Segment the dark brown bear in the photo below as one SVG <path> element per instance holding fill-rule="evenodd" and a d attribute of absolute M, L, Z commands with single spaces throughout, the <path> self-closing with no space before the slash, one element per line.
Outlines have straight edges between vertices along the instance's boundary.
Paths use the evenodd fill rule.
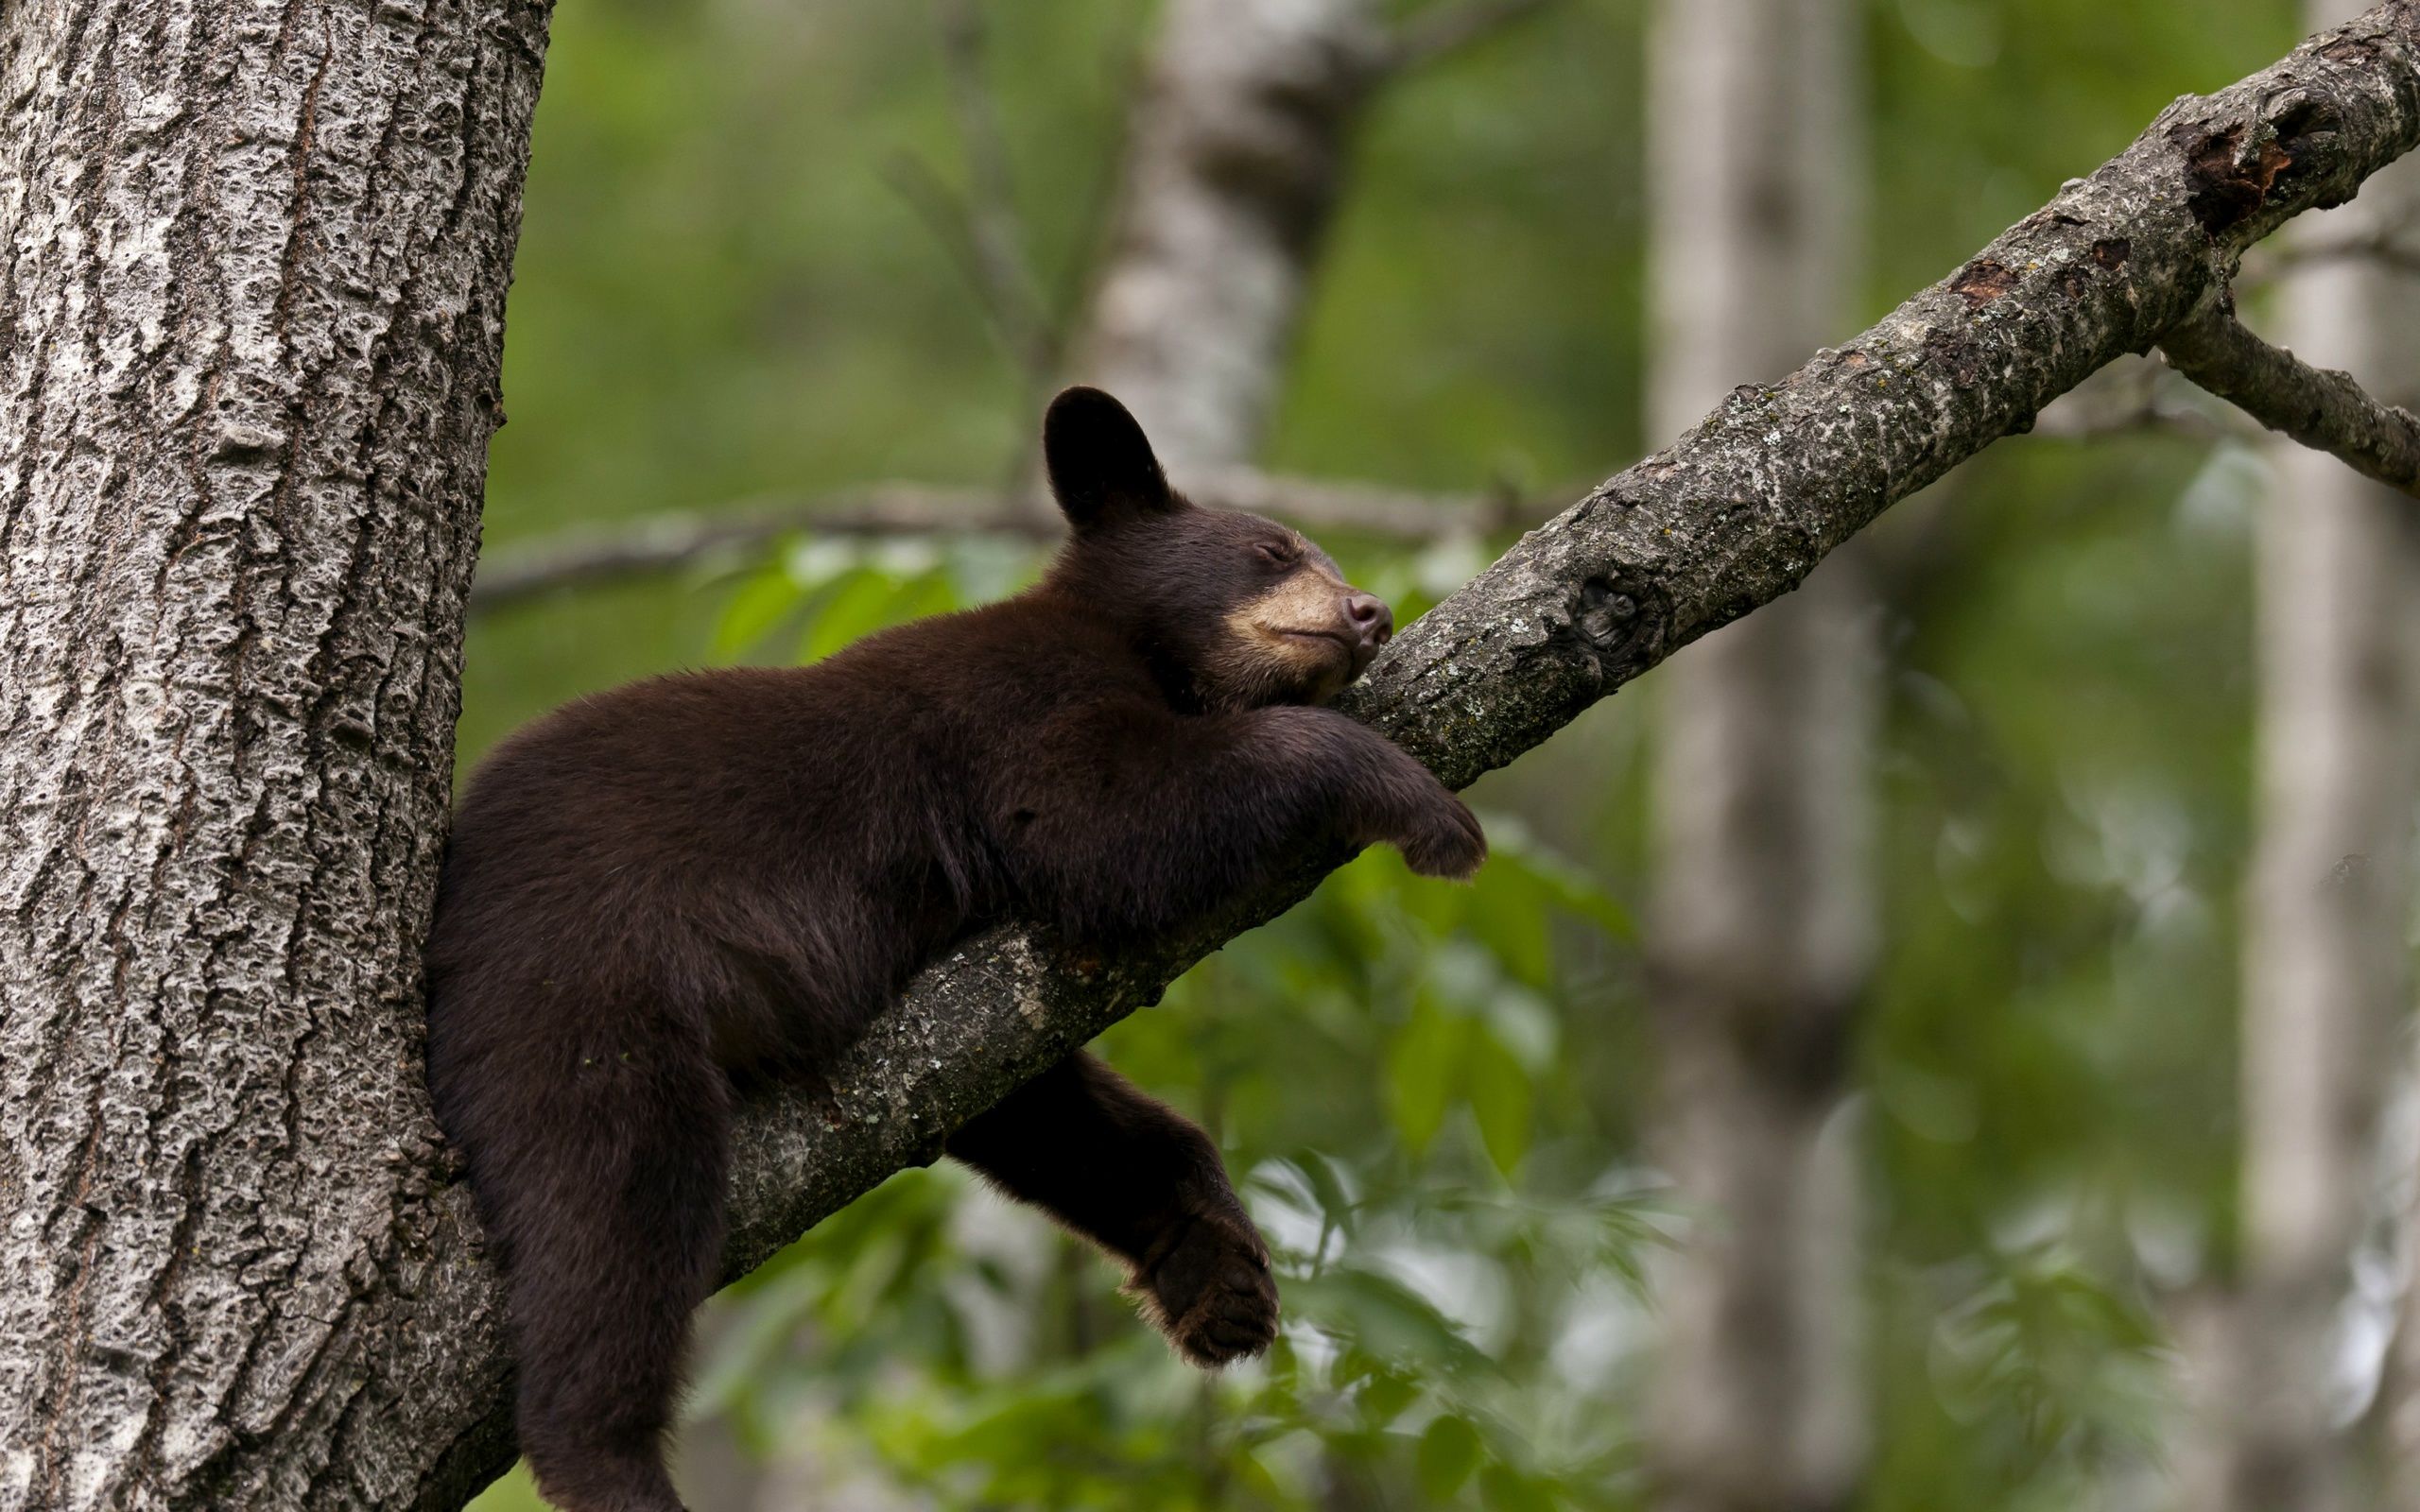
<path fill-rule="evenodd" d="M 692 1312 L 717 1275 L 735 1088 L 767 1076 L 818 1079 L 923 962 L 982 922 L 1015 915 L 1100 950 L 1162 932 L 1254 886 L 1288 857 L 1322 842 L 1394 844 L 1420 873 L 1464 878 L 1484 859 L 1482 832 L 1466 808 L 1423 766 L 1368 729 L 1319 706 L 1359 674 L 1391 632 L 1391 612 L 1294 531 L 1253 516 L 1196 508 L 1172 491 L 1136 422 L 1107 394 L 1074 387 L 1052 404 L 1045 426 L 1046 465 L 1073 536 L 1038 587 L 1007 602 L 890 629 L 809 668 L 728 670 L 654 679 L 572 704 L 509 739 L 476 773 L 456 817 L 429 951 L 429 1078 L 440 1122 L 459 1147 L 509 1291 L 520 1444 L 547 1497 L 575 1512 L 678 1512 L 661 1455 Z M 947 1150 L 1127 1264 L 1147 1311 L 1188 1360 L 1213 1366 L 1263 1349 L 1274 1333 L 1277 1302 L 1264 1249 L 1206 1135 L 1080 1054 L 959 1131 Z"/>

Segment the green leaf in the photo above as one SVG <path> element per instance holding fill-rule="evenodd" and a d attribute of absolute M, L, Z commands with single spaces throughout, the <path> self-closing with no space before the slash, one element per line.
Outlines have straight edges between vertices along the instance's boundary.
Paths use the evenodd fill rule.
<path fill-rule="evenodd" d="M 1392 1421 L 1411 1406 L 1421 1394 L 1419 1385 L 1407 1376 L 1394 1372 L 1381 1372 L 1374 1375 L 1359 1396 L 1358 1404 L 1366 1420 L 1374 1426 L 1383 1426 Z"/>
<path fill-rule="evenodd" d="M 1355 1230 L 1357 1204 L 1346 1182 L 1343 1168 L 1322 1152 L 1306 1150 L 1279 1163 L 1295 1172 L 1319 1210 L 1322 1226 L 1349 1238 Z"/>
<path fill-rule="evenodd" d="M 771 631 L 782 619 L 799 609 L 807 596 L 786 573 L 777 569 L 753 574 L 740 585 L 723 610 L 711 644 L 716 660 L 728 660 L 745 653 Z"/>
<path fill-rule="evenodd" d="M 826 586 L 861 565 L 865 558 L 856 541 L 826 536 L 810 534 L 797 541 L 782 557 L 780 570 L 803 595 Z"/>
<path fill-rule="evenodd" d="M 1473 1037 L 1473 1021 L 1443 1011 L 1431 1002 L 1423 1002 L 1388 1049 L 1387 1099 L 1390 1117 L 1409 1153 L 1417 1158 L 1432 1143 L 1462 1082 L 1464 1050 Z"/>
<path fill-rule="evenodd" d="M 802 640 L 799 656 L 802 662 L 819 661 L 855 641 L 903 617 L 897 611 L 905 585 L 900 580 L 879 571 L 865 569 L 847 576 L 824 601 Z"/>
<path fill-rule="evenodd" d="M 1532 835 L 1516 817 L 1491 813 L 1484 817 L 1490 844 L 1489 872 L 1500 868 L 1520 878 L 1545 901 L 1592 923 L 1616 938 L 1634 942 L 1637 931 L 1628 909 L 1585 869 Z"/>
<path fill-rule="evenodd" d="M 1287 1295 L 1296 1315 L 1326 1334 L 1355 1347 L 1340 1352 L 1333 1375 L 1340 1384 L 1357 1377 L 1348 1372 L 1366 1372 L 1374 1377 L 1391 1371 L 1496 1374 L 1495 1365 L 1464 1336 L 1459 1325 L 1405 1284 L 1381 1273 L 1347 1263 L 1333 1266 L 1320 1276 L 1288 1281 Z"/>
<path fill-rule="evenodd" d="M 1561 1024 L 1551 1005 L 1537 994 L 1511 985 L 1489 997 L 1484 1009 L 1489 1036 L 1533 1077 L 1543 1076 L 1556 1064 L 1561 1040 Z"/>
<path fill-rule="evenodd" d="M 1478 1468 L 1483 1449 L 1479 1434 L 1465 1418 L 1447 1414 L 1433 1420 L 1419 1441 L 1416 1453 L 1417 1475 L 1425 1496 L 1430 1501 L 1442 1503 L 1458 1492 Z"/>
<path fill-rule="evenodd" d="M 1471 1036 L 1467 1063 L 1469 1102 L 1490 1159 L 1499 1171 L 1510 1177 L 1528 1151 L 1532 1132 L 1534 1095 L 1530 1074 L 1494 1036 Z"/>
<path fill-rule="evenodd" d="M 1556 1512 L 1560 1501 L 1550 1490 L 1502 1464 L 1491 1464 L 1481 1472 L 1480 1481 L 1483 1506 L 1490 1512 Z"/>

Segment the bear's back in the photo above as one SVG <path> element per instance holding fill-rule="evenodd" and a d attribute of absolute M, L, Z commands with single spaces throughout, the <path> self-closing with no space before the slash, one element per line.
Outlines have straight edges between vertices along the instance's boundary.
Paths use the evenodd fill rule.
<path fill-rule="evenodd" d="M 474 982 L 516 1005 L 539 983 L 591 976 L 696 1003 L 710 1017 L 787 994 L 819 996 L 848 1018 L 881 1001 L 913 965 L 975 921 L 1009 907 L 985 806 L 997 792 L 1018 788 L 1034 730 L 1100 700 L 1150 695 L 1148 674 L 1103 618 L 1043 594 L 882 631 L 806 668 L 722 668 L 655 678 L 580 699 L 516 732 L 481 764 L 458 808 L 429 951 L 434 1013 L 448 1015 L 456 984 Z M 523 1011 L 502 1001 L 472 1012 Z"/>

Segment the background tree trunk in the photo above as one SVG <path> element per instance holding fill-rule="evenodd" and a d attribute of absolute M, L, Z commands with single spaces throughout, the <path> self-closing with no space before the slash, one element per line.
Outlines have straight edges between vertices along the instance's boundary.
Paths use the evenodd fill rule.
<path fill-rule="evenodd" d="M 1256 455 L 1304 306 L 1316 249 L 1339 199 L 1351 129 L 1387 58 L 1386 39 L 1370 0 L 1171 0 L 1146 81 L 1134 108 L 1110 247 L 1073 350 L 1070 377 L 1115 392 L 1139 420 L 1170 470 L 1240 465 Z"/>
<path fill-rule="evenodd" d="M 1655 879 L 1649 950 L 1660 1074 L 1657 1150 L 1693 1219 L 1684 1250 L 1666 1270 L 1652 1458 L 1661 1503 L 1674 1512 L 1792 1512 L 1842 1505 L 1855 1486 L 1865 1436 L 1859 1374 L 1855 1143 L 1845 1127 L 1824 1132 L 1843 1102 L 1851 1020 L 1874 957 L 1867 782 L 1877 696 L 1874 617 L 1853 548 L 1834 555 L 1793 593 L 1679 654 L 1664 681 L 1654 793 Z M 1771 382 L 1806 351 L 1850 330 L 1849 277 L 1861 188 L 1854 9 L 1842 0 L 1669 0 L 1657 10 L 1650 55 L 1655 338 L 1651 434 L 1675 435 L 1738 384 Z"/>
<path fill-rule="evenodd" d="M 2380 1108 L 2397 1068 L 2394 1033 L 2407 1015 L 2412 812 L 2420 737 L 2420 527 L 2411 498 L 2364 479 L 2331 456 L 2284 443 L 2274 447 L 2275 494 L 2261 516 L 2256 551 L 2258 711 L 2256 838 L 2247 901 L 2242 1016 L 2242 1228 L 2238 1290 L 2221 1310 L 2210 1430 L 2216 1449 L 2189 1504 L 2245 1512 L 2328 1512 L 2367 1500 L 2354 1497 L 2338 1317 L 2371 1195 Z M 2290 274 L 2283 313 L 2289 339 L 2301 357 L 2351 371 L 2388 403 L 2420 402 L 2420 304 L 2408 279 L 2364 259 L 2315 258 Z M 2307 249 L 2411 224 L 2420 179 L 2407 163 L 2375 178 L 2355 203 L 2295 228 Z M 2361 9 L 2346 0 L 2312 0 L 2308 17 L 2315 27 L 2347 20 Z"/>
<path fill-rule="evenodd" d="M 363 1391 L 372 1357 L 404 1349 L 362 1302 L 399 1283 L 395 1230 L 425 1187 L 433 1139 L 420 1071 L 419 949 L 444 826 L 463 608 L 497 391 L 505 296 L 548 10 L 493 0 L 24 0 L 0 14 L 0 1508 L 325 1506 L 383 1501 L 424 1424 L 410 1403 Z"/>

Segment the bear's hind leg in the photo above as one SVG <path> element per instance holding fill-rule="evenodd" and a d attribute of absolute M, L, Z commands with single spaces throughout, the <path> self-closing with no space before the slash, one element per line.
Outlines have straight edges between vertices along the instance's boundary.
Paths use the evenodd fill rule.
<path fill-rule="evenodd" d="M 544 1496 L 564 1512 L 685 1512 L 664 1467 L 664 1442 L 681 1389 L 692 1314 L 716 1280 L 722 1245 L 732 1100 L 728 1080 L 704 1051 L 665 1037 L 594 1047 L 553 1078 L 522 1075 L 510 1132 L 474 1155 L 474 1177 L 503 1242 L 517 1378 L 516 1418 L 520 1446 Z"/>
<path fill-rule="evenodd" d="M 1188 1361 L 1207 1368 L 1262 1352 L 1275 1337 L 1279 1303 L 1265 1245 L 1230 1183 L 1216 1147 L 1200 1128 L 1127 1083 L 1098 1058 L 1080 1053 L 1038 1077 L 953 1135 L 946 1148 L 1014 1197 L 1036 1205 L 1129 1265 L 1147 1314 Z"/>

